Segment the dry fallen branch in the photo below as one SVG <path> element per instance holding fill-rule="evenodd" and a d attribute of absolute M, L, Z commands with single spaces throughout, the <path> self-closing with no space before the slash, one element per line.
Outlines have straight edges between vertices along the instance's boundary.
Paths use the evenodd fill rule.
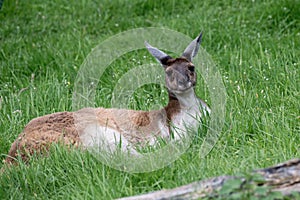
<path fill-rule="evenodd" d="M 241 182 L 246 182 L 247 178 L 243 177 L 227 176 L 221 176 L 202 181 L 195 182 L 187 185 L 182 186 L 172 189 L 167 189 L 136 196 L 121 198 L 120 200 L 146 200 L 179 199 L 197 199 L 210 196 L 218 196 L 218 193 L 224 184 L 229 180 L 241 180 Z M 284 195 L 288 195 L 292 192 L 296 192 L 300 193 L 300 159 L 294 159 L 277 165 L 272 167 L 267 168 L 253 171 L 252 175 L 260 175 L 262 179 L 258 182 L 252 181 L 246 184 L 251 184 L 257 187 L 269 187 L 271 191 L 280 191 Z"/>

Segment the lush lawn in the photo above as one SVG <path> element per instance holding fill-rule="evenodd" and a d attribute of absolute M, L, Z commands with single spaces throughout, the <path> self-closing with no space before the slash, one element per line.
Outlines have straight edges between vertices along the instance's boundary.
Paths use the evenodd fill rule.
<path fill-rule="evenodd" d="M 113 35 L 129 29 L 141 27 L 166 27 L 194 37 L 203 29 L 204 33 L 202 46 L 212 57 L 222 75 L 227 94 L 226 122 L 218 142 L 210 154 L 203 159 L 197 150 L 199 146 L 195 141 L 190 150 L 169 166 L 151 173 L 133 174 L 118 171 L 105 166 L 87 152 L 69 151 L 59 147 L 53 149 L 52 155 L 44 159 L 35 159 L 28 165 L 21 164 L 0 177 L 0 199 L 49 199 L 108 199 L 132 195 L 165 188 L 171 188 L 197 180 L 224 174 L 236 174 L 271 165 L 291 158 L 300 157 L 300 72 L 299 68 L 300 54 L 300 1 L 272 0 L 263 2 L 253 1 L 240 2 L 236 1 L 145 1 L 141 0 L 123 1 L 69 1 L 5 0 L 0 15 L 0 157 L 3 161 L 11 144 L 29 121 L 38 116 L 59 111 L 72 110 L 72 94 L 75 78 L 84 59 L 97 44 Z M 113 63 L 106 73 L 106 77 L 99 88 L 98 101 L 99 106 L 109 107 L 113 85 L 120 75 L 129 69 L 142 63 L 154 62 L 144 50 L 132 53 Z M 147 86 L 136 91 L 131 107 L 145 109 L 151 108 L 151 102 L 165 102 L 166 92 L 155 86 Z M 196 92 L 209 101 L 212 97 L 199 85 Z M 112 80 L 111 74 L 116 74 Z"/>

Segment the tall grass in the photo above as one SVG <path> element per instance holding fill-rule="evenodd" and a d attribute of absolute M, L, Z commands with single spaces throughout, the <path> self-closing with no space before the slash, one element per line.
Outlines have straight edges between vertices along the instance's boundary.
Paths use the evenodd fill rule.
<path fill-rule="evenodd" d="M 166 27 L 194 37 L 203 29 L 204 35 L 202 46 L 212 57 L 222 75 L 228 97 L 226 108 L 226 122 L 219 140 L 211 153 L 202 160 L 195 142 L 190 150 L 169 166 L 151 173 L 131 174 L 118 171 L 104 165 L 88 153 L 75 150 L 67 150 L 59 146 L 54 146 L 49 157 L 33 159 L 29 165 L 21 164 L 8 170 L 0 178 L 0 199 L 108 199 L 132 195 L 165 188 L 171 188 L 197 180 L 219 175 L 240 173 L 274 164 L 300 155 L 299 113 L 300 103 L 299 80 L 300 40 L 300 1 L 232 1 L 144 1 L 140 0 L 126 1 L 68 1 L 64 0 L 42 1 L 4 1 L 0 14 L 0 142 L 1 161 L 5 158 L 11 144 L 29 121 L 38 116 L 59 111 L 71 110 L 73 85 L 79 68 L 85 57 L 98 43 L 117 33 L 137 27 Z M 109 107 L 110 97 L 113 87 L 112 83 L 127 70 L 141 63 L 154 62 L 149 58 L 144 58 L 145 52 L 134 52 L 112 64 L 107 71 L 99 92 L 98 106 Z M 166 93 L 156 86 L 146 86 L 136 91 L 132 108 L 148 110 L 156 102 L 165 103 Z M 215 98 L 204 93 L 205 86 L 198 85 L 197 93 L 205 98 Z M 111 79 L 110 73 L 116 74 L 116 79 Z"/>

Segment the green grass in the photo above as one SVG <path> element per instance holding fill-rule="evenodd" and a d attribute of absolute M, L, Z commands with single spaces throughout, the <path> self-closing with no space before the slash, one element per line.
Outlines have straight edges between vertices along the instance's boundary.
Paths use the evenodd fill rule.
<path fill-rule="evenodd" d="M 138 27 L 166 27 L 194 37 L 203 29 L 204 34 L 202 46 L 211 55 L 222 75 L 227 94 L 226 122 L 218 142 L 210 154 L 200 160 L 199 146 L 195 141 L 190 150 L 169 166 L 151 173 L 131 174 L 109 168 L 87 153 L 55 147 L 48 158 L 35 159 L 28 165 L 21 164 L 0 177 L 0 199 L 109 199 L 138 194 L 165 188 L 171 188 L 197 180 L 219 175 L 243 173 L 256 168 L 262 168 L 291 158 L 300 157 L 300 118 L 300 73 L 299 69 L 300 53 L 300 1 L 271 0 L 262 2 L 254 1 L 194 1 L 144 1 L 140 0 L 126 1 L 64 1 L 11 1 L 5 0 L 0 11 L 0 157 L 3 161 L 11 144 L 29 121 L 38 116 L 59 111 L 72 110 L 72 92 L 77 73 L 84 59 L 97 44 L 115 34 Z M 149 63 L 154 61 L 144 50 L 132 53 L 113 63 L 100 83 L 97 105 L 109 108 L 112 90 L 119 77 L 129 69 L 143 63 Z M 131 107 L 148 110 L 154 104 L 166 103 L 166 92 L 155 86 L 145 86 L 136 91 Z M 200 80 L 197 90 L 198 95 L 210 101 L 209 94 Z M 115 77 L 112 81 L 111 74 Z"/>

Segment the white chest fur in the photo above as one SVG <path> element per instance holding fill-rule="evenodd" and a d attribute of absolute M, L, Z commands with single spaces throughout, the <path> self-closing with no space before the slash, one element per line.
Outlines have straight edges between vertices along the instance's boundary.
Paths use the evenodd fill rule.
<path fill-rule="evenodd" d="M 192 88 L 190 91 L 184 94 L 176 95 L 180 103 L 181 109 L 180 113 L 177 114 L 173 119 L 171 125 L 171 131 L 173 135 L 175 140 L 179 140 L 181 138 L 185 136 L 190 132 L 198 131 L 197 130 L 201 123 L 201 118 L 206 115 L 210 113 L 210 110 L 206 104 L 201 100 L 196 97 Z"/>
<path fill-rule="evenodd" d="M 184 137 L 190 132 L 197 131 L 198 128 L 200 124 L 201 112 L 199 112 L 199 108 L 197 108 L 191 107 L 193 108 L 184 109 L 173 118 L 171 125 L 171 135 L 172 133 L 175 140 L 179 140 L 183 137 Z"/>

